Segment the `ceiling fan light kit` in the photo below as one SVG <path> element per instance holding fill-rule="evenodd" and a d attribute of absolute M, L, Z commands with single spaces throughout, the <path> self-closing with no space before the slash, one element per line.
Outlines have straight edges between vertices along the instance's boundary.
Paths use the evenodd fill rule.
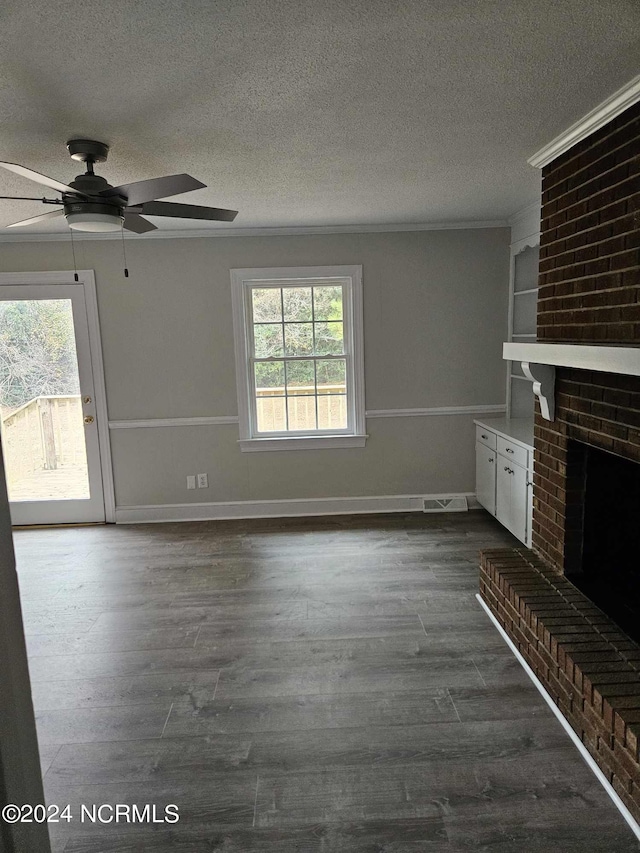
<path fill-rule="evenodd" d="M 64 211 L 68 226 L 75 230 L 94 233 L 114 231 L 118 231 L 123 228 L 124 216 L 116 206 L 85 203 L 72 203 L 64 205 Z"/>
<path fill-rule="evenodd" d="M 74 160 L 86 163 L 86 171 L 67 185 L 18 164 L 0 161 L 0 166 L 21 176 L 58 191 L 62 196 L 61 200 L 35 199 L 47 204 L 61 205 L 61 209 L 14 223 L 8 227 L 21 227 L 64 215 L 70 228 L 74 230 L 95 233 L 123 230 L 141 234 L 158 228 L 141 214 L 156 216 L 214 221 L 234 221 L 238 211 L 157 201 L 166 197 L 204 188 L 205 184 L 186 174 L 172 175 L 113 187 L 103 178 L 94 173 L 94 164 L 106 162 L 110 146 L 97 140 L 73 139 L 66 142 L 69 153 Z"/>

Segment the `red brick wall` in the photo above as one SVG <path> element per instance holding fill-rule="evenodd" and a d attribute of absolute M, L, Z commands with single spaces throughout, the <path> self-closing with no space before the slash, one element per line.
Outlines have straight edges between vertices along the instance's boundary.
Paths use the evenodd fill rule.
<path fill-rule="evenodd" d="M 543 201 L 538 313 L 538 341 L 640 346 L 640 103 L 631 108 L 543 169 Z M 582 501 L 584 487 L 581 451 L 569 442 L 574 439 L 640 462 L 640 378 L 585 371 L 557 369 L 555 422 L 551 423 L 541 418 L 537 405 L 535 430 L 533 547 L 553 568 L 570 573 L 580 568 Z"/>
<path fill-rule="evenodd" d="M 544 341 L 640 344 L 640 102 L 543 169 L 543 185 L 538 317 L 538 339 Z"/>

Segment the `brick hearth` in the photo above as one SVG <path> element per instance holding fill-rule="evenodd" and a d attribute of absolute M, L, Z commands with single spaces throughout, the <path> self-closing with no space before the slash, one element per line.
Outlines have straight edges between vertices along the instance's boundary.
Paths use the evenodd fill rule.
<path fill-rule="evenodd" d="M 640 823 L 640 648 L 572 584 L 568 576 L 581 572 L 585 483 L 585 444 L 640 464 L 640 378 L 558 367 L 556 374 L 556 414 L 554 422 L 544 420 L 536 403 L 534 436 L 533 551 L 522 549 L 482 553 L 480 593 L 633 814 Z M 640 104 L 635 105 L 544 168 L 537 336 L 541 342 L 640 346 Z"/>
<path fill-rule="evenodd" d="M 625 635 L 567 579 L 525 548 L 483 552 L 480 573 L 480 593 L 560 709 L 636 819 L 640 821 L 640 647 Z"/>

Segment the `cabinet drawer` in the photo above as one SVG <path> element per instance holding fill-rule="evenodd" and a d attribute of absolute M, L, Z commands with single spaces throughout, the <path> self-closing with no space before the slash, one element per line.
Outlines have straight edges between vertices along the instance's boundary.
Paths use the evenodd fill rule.
<path fill-rule="evenodd" d="M 528 465 L 528 452 L 525 448 L 498 435 L 497 440 L 497 450 L 500 455 L 526 468 Z"/>
<path fill-rule="evenodd" d="M 496 434 L 480 426 L 476 426 L 476 440 L 494 451 L 496 448 L 496 441 L 497 437 Z"/>

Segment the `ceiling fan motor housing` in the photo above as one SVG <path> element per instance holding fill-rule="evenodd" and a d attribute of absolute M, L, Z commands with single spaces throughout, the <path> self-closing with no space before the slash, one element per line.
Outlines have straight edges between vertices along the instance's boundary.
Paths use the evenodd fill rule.
<path fill-rule="evenodd" d="M 81 162 L 101 163 L 107 160 L 109 149 L 108 145 L 99 141 L 83 139 L 72 139 L 67 142 L 67 147 L 72 158 Z"/>

